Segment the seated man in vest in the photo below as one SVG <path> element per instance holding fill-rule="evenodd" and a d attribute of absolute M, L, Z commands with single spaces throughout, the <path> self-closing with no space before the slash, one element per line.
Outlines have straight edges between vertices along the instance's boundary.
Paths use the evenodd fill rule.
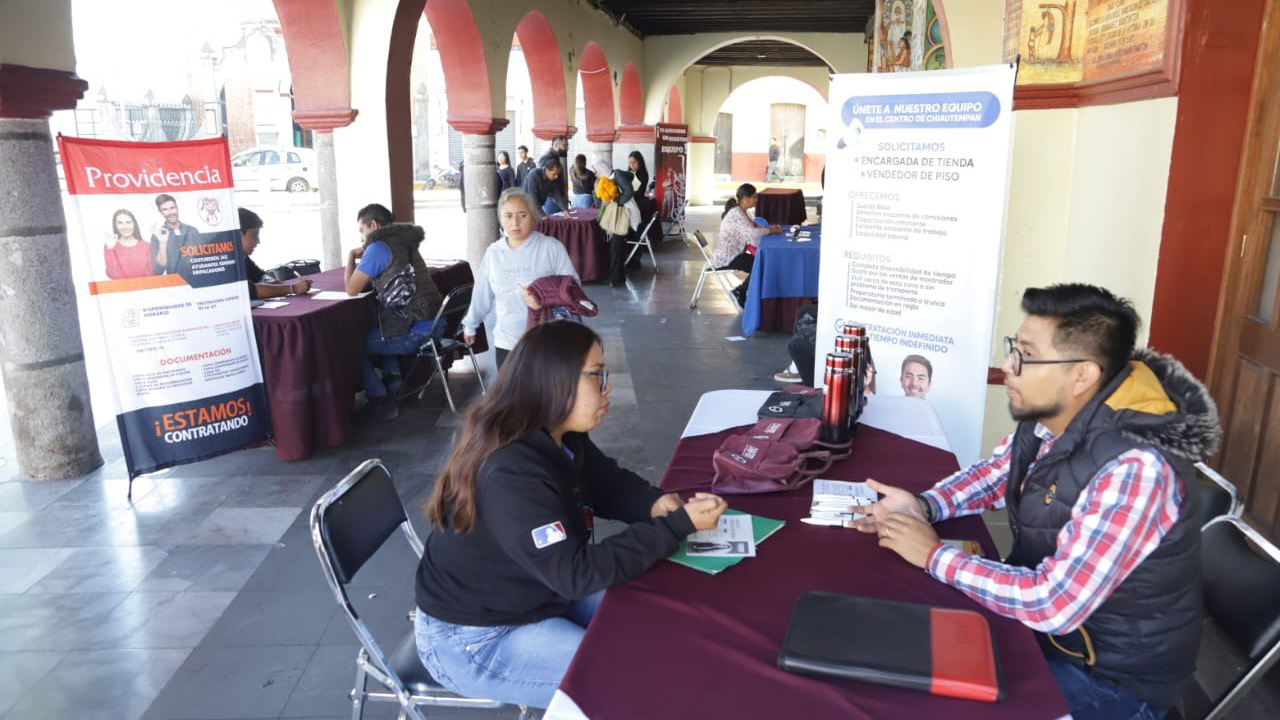
<path fill-rule="evenodd" d="M 418 250 L 425 234 L 421 227 L 405 223 L 393 223 L 390 211 L 382 205 L 372 204 L 359 210 L 358 221 L 363 244 L 349 253 L 345 269 L 345 288 L 349 295 L 357 295 L 372 286 L 378 299 L 378 327 L 371 328 L 365 339 L 361 376 L 362 386 L 370 403 L 369 412 L 374 419 L 389 420 L 398 416 L 397 395 L 403 386 L 399 356 L 416 353 L 430 336 L 439 334 L 444 329 L 432 327 L 443 298 Z M 377 375 L 374 365 L 374 358 L 380 359 L 382 376 Z"/>
<path fill-rule="evenodd" d="M 879 534 L 879 543 L 998 614 L 1017 619 L 1034 630 L 1075 720 L 1160 717 L 1180 699 L 1183 686 L 1194 670 L 1201 629 L 1199 518 L 1189 486 L 1196 481 L 1193 463 L 1213 454 L 1220 438 L 1215 407 L 1205 387 L 1173 358 L 1135 347 L 1139 319 L 1131 304 L 1094 285 L 1067 284 L 1026 290 L 1021 303 L 1026 316 L 1015 337 L 1006 339 L 1005 387 L 1016 428 L 988 458 L 940 482 L 920 496 L 871 480 L 871 487 L 884 495 L 854 527 Z M 940 542 L 930 523 L 1007 506 L 1014 547 L 1004 563 L 968 555 Z"/>

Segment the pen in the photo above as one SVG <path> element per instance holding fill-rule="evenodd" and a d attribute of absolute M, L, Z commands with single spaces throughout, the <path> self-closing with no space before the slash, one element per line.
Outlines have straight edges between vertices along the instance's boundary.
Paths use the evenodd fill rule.
<path fill-rule="evenodd" d="M 831 526 L 844 527 L 846 521 L 840 520 L 830 520 L 808 517 L 804 518 L 801 518 L 801 522 L 808 524 L 814 525 Z"/>

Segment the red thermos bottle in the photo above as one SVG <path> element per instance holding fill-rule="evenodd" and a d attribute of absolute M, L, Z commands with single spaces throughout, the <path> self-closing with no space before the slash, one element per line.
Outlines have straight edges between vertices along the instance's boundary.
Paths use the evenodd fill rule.
<path fill-rule="evenodd" d="M 852 357 L 847 353 L 832 352 L 826 355 L 824 380 L 826 386 L 824 398 L 821 438 L 825 443 L 839 444 L 849 441 L 849 409 L 850 389 L 852 378 Z"/>

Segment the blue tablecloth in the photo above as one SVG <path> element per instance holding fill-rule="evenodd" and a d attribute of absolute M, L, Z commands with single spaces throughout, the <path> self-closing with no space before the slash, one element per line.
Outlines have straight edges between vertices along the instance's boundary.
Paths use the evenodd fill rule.
<path fill-rule="evenodd" d="M 764 299 L 788 297 L 814 297 L 818 296 L 821 225 L 802 227 L 813 235 L 813 240 L 806 242 L 791 241 L 788 235 L 767 235 L 761 239 L 753 268 L 742 320 L 743 334 L 748 337 L 761 327 L 761 304 Z"/>

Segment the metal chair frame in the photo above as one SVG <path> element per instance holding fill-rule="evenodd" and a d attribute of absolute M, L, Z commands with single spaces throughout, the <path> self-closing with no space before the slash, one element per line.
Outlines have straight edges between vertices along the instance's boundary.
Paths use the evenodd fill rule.
<path fill-rule="evenodd" d="M 389 471 L 379 459 L 370 459 L 362 463 L 319 499 L 313 507 L 310 518 L 311 535 L 325 578 L 361 645 L 356 660 L 357 670 L 355 683 L 349 694 L 352 704 L 352 720 L 361 720 L 366 701 L 397 702 L 401 706 L 400 720 L 427 720 L 420 708 L 425 706 L 463 708 L 496 709 L 508 706 L 500 701 L 460 696 L 435 683 L 428 692 L 411 691 L 392 667 L 392 663 L 356 611 L 335 568 L 333 552 L 327 540 L 328 512 L 331 506 L 341 501 L 345 495 L 362 482 L 369 482 L 375 471 L 381 471 L 395 498 L 398 526 L 417 557 L 422 557 L 424 546 L 408 519 Z M 383 686 L 383 690 L 369 690 L 367 680 L 371 677 Z M 368 554 L 364 562 L 386 543 L 389 533 Z M 521 707 L 521 720 L 528 718 L 528 708 Z"/>
<path fill-rule="evenodd" d="M 1230 504 L 1226 515 L 1239 517 L 1243 515 L 1243 503 L 1235 486 L 1223 476 L 1203 462 L 1196 462 L 1195 467 L 1199 475 L 1224 492 L 1230 497 Z M 1204 524 L 1206 526 L 1216 518 L 1211 518 Z"/>
<path fill-rule="evenodd" d="M 690 309 L 695 309 L 708 276 L 714 276 L 725 293 L 737 309 L 739 315 L 744 311 L 733 292 L 733 288 L 729 286 L 726 276 L 732 275 L 736 278 L 736 270 L 725 268 L 718 269 L 714 267 L 711 255 L 708 249 L 709 245 L 700 230 L 695 230 L 693 234 L 697 245 L 704 259 L 704 266 L 689 305 Z"/>
<path fill-rule="evenodd" d="M 659 270 L 651 243 L 648 238 L 648 234 L 658 217 L 658 213 L 655 213 L 641 231 L 638 236 L 639 240 L 628 240 L 627 243 L 633 246 L 623 265 L 628 264 L 642 245 L 647 249 L 653 263 L 655 274 L 659 273 Z"/>
<path fill-rule="evenodd" d="M 1201 720 L 1223 720 L 1227 714 L 1244 696 L 1280 659 L 1280 638 L 1279 637 L 1243 675 L 1231 683 L 1230 687 L 1213 703 L 1211 708 Z M 1236 515 L 1224 515 L 1216 518 L 1205 525 L 1202 529 L 1202 533 L 1215 525 L 1230 524 L 1251 544 L 1273 563 L 1280 567 L 1280 550 L 1268 539 L 1247 523 L 1243 518 Z"/>
<path fill-rule="evenodd" d="M 473 348 L 456 336 L 463 331 L 459 328 L 454 338 L 437 341 L 434 330 L 440 323 L 453 316 L 462 317 L 469 309 L 471 293 L 474 287 L 474 282 L 454 287 L 444 298 L 434 320 L 433 327 L 433 334 L 420 348 L 415 357 L 415 362 L 406 377 L 415 369 L 418 360 L 424 358 L 432 360 L 435 366 L 432 373 L 422 385 L 402 393 L 401 397 L 417 394 L 419 401 L 424 398 L 428 387 L 437 376 L 441 378 L 446 398 L 451 410 L 455 415 L 458 411 L 449 386 L 447 372 L 442 363 L 442 356 L 455 352 L 464 347 L 479 381 L 482 395 L 487 391 Z M 465 293 L 467 297 L 466 303 L 460 303 L 456 298 Z"/>
<path fill-rule="evenodd" d="M 664 222 L 663 227 L 664 231 L 663 236 L 664 241 L 671 238 L 678 238 L 687 246 L 686 214 L 689 203 L 687 195 L 677 211 L 674 219 L 669 222 Z"/>

